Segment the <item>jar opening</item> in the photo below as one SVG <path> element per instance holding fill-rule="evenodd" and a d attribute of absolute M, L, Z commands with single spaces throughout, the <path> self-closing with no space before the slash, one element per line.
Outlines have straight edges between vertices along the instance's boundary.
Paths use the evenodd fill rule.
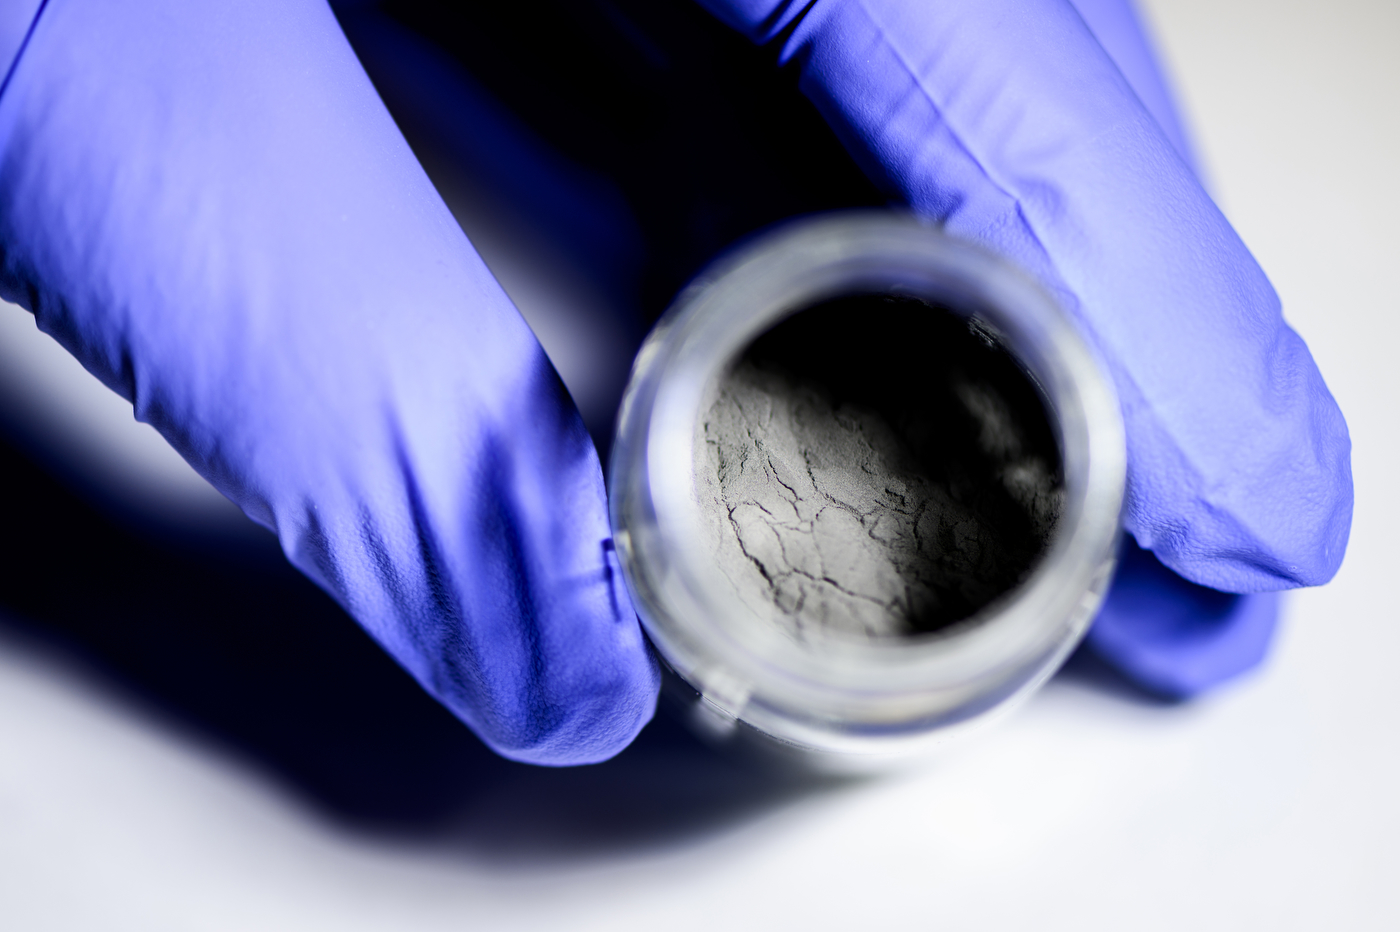
<path fill-rule="evenodd" d="M 1066 496 L 1057 426 L 1035 382 L 1007 345 L 972 312 L 893 293 L 856 293 L 829 299 L 789 315 L 748 344 L 726 367 L 697 422 L 694 449 L 695 487 L 708 546 L 723 576 L 753 612 L 802 642 L 914 638 L 959 627 L 1014 590 L 1030 576 L 1054 537 Z"/>

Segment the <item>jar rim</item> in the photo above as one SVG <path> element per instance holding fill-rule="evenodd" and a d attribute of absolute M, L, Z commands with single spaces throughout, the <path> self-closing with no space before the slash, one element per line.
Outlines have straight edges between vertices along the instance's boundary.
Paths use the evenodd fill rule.
<path fill-rule="evenodd" d="M 1072 321 L 1048 293 L 1007 261 L 903 213 L 862 211 L 803 218 L 755 238 L 702 272 L 668 309 L 640 353 L 624 398 L 609 477 L 613 525 L 627 582 L 647 633 L 665 660 L 721 711 L 786 740 L 829 745 L 839 737 L 911 734 L 979 715 L 1046 678 L 1082 636 L 1106 588 L 1120 531 L 1126 461 L 1121 414 L 1103 367 Z M 857 293 L 901 294 L 940 304 L 992 330 L 1038 385 L 1060 445 L 1066 498 L 1058 529 L 1027 580 L 968 619 L 944 631 L 892 640 L 800 642 L 773 624 L 764 624 L 732 593 L 704 548 L 693 463 L 695 428 L 725 371 L 753 340 L 785 318 L 830 298 Z"/>

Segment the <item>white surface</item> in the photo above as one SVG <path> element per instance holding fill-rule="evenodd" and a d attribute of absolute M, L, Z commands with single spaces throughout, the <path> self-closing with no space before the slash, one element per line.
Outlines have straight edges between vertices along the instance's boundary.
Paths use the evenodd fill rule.
<path fill-rule="evenodd" d="M 1206 702 L 1179 709 L 1136 705 L 1059 680 L 1005 727 L 928 772 L 807 798 L 671 849 L 535 863 L 489 859 L 451 844 L 393 845 L 350 834 L 319 820 L 241 764 L 155 724 L 83 682 L 11 646 L 0 649 L 0 925 L 7 929 L 609 929 L 744 928 L 1391 929 L 1400 927 L 1400 676 L 1400 629 L 1393 606 L 1400 500 L 1395 481 L 1400 303 L 1391 279 L 1400 247 L 1400 189 L 1393 176 L 1400 159 L 1400 3 L 1261 0 L 1151 0 L 1149 6 L 1188 102 L 1217 193 L 1283 295 L 1289 317 L 1309 341 L 1348 417 L 1355 443 L 1356 520 L 1347 562 L 1333 585 L 1296 596 L 1275 658 L 1264 673 Z"/>

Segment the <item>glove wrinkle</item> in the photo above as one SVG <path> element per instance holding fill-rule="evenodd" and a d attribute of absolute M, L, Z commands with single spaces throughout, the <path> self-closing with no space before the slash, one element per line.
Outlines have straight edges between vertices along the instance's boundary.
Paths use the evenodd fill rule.
<path fill-rule="evenodd" d="M 48 0 L 9 0 L 0 11 L 0 75 L 0 97 L 4 94 L 15 66 L 23 54 L 34 28 L 42 14 Z"/>
<path fill-rule="evenodd" d="M 1142 26 L 1142 18 L 1131 0 L 1072 0 L 1073 5 L 1092 33 L 1113 61 L 1129 86 L 1166 136 L 1178 154 L 1198 178 L 1205 182 L 1194 148 L 1189 140 L 1181 115 L 1173 104 L 1173 98 L 1154 48 Z"/>

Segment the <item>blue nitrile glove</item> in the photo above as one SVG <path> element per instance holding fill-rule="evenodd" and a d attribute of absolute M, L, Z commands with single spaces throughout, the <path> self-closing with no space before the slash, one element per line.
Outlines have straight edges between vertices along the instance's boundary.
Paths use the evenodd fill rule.
<path fill-rule="evenodd" d="M 48 0 L 29 31 L 37 2 L 0 9 L 0 43 L 18 55 L 0 94 L 0 294 L 33 310 L 38 322 L 157 428 L 200 472 L 258 521 L 277 531 L 289 559 L 331 593 L 425 686 L 503 755 L 536 763 L 569 764 L 602 760 L 624 747 L 652 714 L 659 680 L 610 551 L 602 474 L 592 445 L 570 400 L 534 337 L 454 222 L 376 96 L 324 0 L 127 0 Z"/>
<path fill-rule="evenodd" d="M 1122 572 L 1089 639 L 1089 647 L 1149 689 L 1177 697 L 1198 692 L 1259 662 L 1276 618 L 1275 590 L 1324 583 L 1338 570 L 1349 532 L 1352 499 L 1347 428 L 1304 344 L 1283 320 L 1278 299 L 1263 272 L 1193 174 L 1182 133 L 1132 12 L 1122 0 L 1082 0 L 1083 15 L 1066 0 L 701 0 L 717 15 L 759 42 L 774 41 L 780 60 L 797 66 L 802 87 L 868 174 L 914 209 L 1016 261 L 1054 289 L 1104 356 L 1119 393 L 1126 422 L 1129 460 L 1126 525 L 1139 547 L 1128 541 Z"/>

